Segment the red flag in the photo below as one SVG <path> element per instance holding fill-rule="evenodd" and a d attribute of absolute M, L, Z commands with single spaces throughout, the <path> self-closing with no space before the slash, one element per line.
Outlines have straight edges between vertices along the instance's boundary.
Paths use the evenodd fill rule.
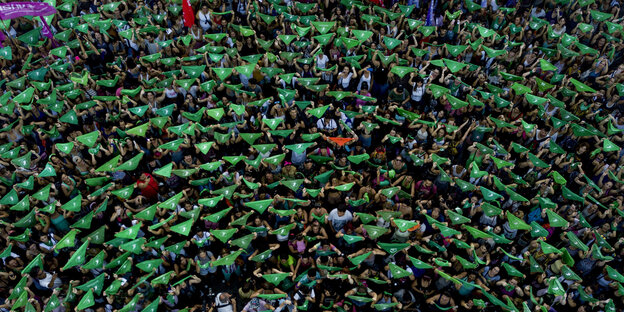
<path fill-rule="evenodd" d="M 328 137 L 328 139 L 329 139 L 339 145 L 339 146 L 343 146 L 350 141 L 354 139 L 353 138 L 349 138 L 335 137 Z"/>
<path fill-rule="evenodd" d="M 190 4 L 190 0 L 183 0 L 183 11 L 184 25 L 187 27 L 191 27 L 194 25 L 195 21 L 195 15 L 192 8 Z"/>

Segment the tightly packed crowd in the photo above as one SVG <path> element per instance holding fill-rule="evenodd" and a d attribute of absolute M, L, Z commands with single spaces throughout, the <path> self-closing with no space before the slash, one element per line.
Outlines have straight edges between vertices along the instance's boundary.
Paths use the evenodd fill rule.
<path fill-rule="evenodd" d="M 0 123 L 0 310 L 7 311 L 453 311 L 620 311 L 624 310 L 624 153 L 624 99 L 623 13 L 618 0 L 494 1 L 424 1 L 293 0 L 127 1 L 47 0 L 57 11 L 53 15 L 2 20 Z M 41 34 L 49 25 L 51 36 Z"/>

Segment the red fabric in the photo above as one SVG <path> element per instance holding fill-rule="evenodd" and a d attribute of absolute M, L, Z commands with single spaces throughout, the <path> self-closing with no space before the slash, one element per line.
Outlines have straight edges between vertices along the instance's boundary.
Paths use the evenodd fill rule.
<path fill-rule="evenodd" d="M 192 8 L 190 4 L 190 0 L 183 0 L 183 11 L 184 25 L 187 27 L 192 27 L 195 23 L 195 15 Z"/>
<path fill-rule="evenodd" d="M 156 198 L 158 194 L 158 182 L 153 178 L 151 174 L 147 173 L 144 173 L 144 175 L 148 176 L 148 180 L 144 182 L 142 181 L 137 181 L 137 186 L 138 188 L 139 184 L 143 184 L 147 183 L 147 185 L 145 188 L 141 189 L 141 194 L 147 198 L 152 199 Z"/>
<path fill-rule="evenodd" d="M 352 140 L 353 140 L 353 138 L 349 138 L 335 137 L 328 137 L 328 139 L 329 139 L 337 144 L 341 146 L 343 146 L 348 142 Z"/>

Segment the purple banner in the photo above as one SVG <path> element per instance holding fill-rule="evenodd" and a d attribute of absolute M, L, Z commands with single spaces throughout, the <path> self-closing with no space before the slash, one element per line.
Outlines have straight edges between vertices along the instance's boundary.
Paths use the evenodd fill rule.
<path fill-rule="evenodd" d="M 32 16 L 46 16 L 51 15 L 56 13 L 56 9 L 52 6 L 47 3 L 35 2 L 12 2 L 8 3 L 4 3 L 0 4 L 0 19 L 11 19 L 27 15 Z"/>
<path fill-rule="evenodd" d="M 53 38 L 48 25 L 43 16 L 52 15 L 56 13 L 56 9 L 48 3 L 36 2 L 11 2 L 9 3 L 4 3 L 0 4 L 0 19 L 4 20 L 7 19 L 11 19 L 23 16 L 39 16 L 42 22 L 42 28 L 41 33 L 49 39 Z M 0 34 L 0 48 L 2 45 L 2 41 L 5 39 L 3 34 Z"/>
<path fill-rule="evenodd" d="M 41 22 L 43 27 L 42 26 L 41 34 L 52 40 L 53 38 L 53 36 L 49 29 L 49 27 L 44 17 L 40 17 Z"/>
<path fill-rule="evenodd" d="M 426 19 L 426 26 L 434 26 L 435 24 L 434 6 L 435 7 L 437 5 L 436 0 L 430 0 L 428 11 Z"/>

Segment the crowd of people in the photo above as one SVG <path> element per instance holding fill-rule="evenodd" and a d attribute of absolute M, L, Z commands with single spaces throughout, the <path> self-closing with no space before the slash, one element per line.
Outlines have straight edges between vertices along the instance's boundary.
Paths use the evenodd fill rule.
<path fill-rule="evenodd" d="M 56 15 L 1 20 L 0 80 L 0 311 L 279 311 L 622 311 L 624 307 L 624 152 L 624 99 L 623 11 L 618 0 L 461 1 L 255 0 L 166 1 L 52 0 Z M 52 37 L 40 34 L 49 25 Z"/>

